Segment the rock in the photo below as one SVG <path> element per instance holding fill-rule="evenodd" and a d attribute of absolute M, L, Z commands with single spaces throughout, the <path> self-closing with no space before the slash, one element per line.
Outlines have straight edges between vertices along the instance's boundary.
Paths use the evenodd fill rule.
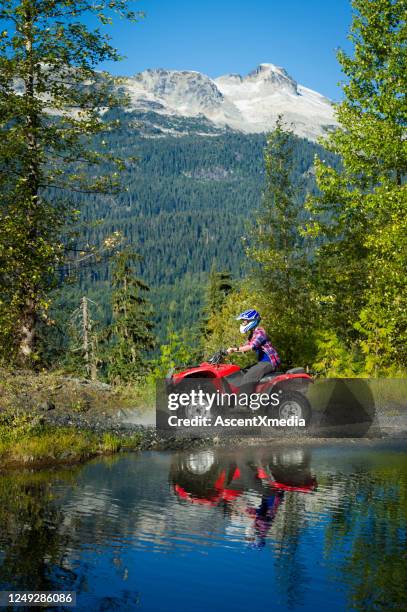
<path fill-rule="evenodd" d="M 44 412 L 53 410 L 55 409 L 55 405 L 51 400 L 47 400 L 39 404 L 38 409 Z"/>

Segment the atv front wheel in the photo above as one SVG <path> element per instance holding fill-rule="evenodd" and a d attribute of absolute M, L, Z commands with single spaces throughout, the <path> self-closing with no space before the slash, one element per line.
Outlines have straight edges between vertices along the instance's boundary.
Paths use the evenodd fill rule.
<path fill-rule="evenodd" d="M 204 398 L 202 401 L 192 402 L 185 406 L 181 406 L 179 410 L 179 416 L 183 418 L 191 419 L 195 417 L 204 417 L 211 418 L 215 416 L 216 412 L 216 406 L 211 404 Z M 216 391 L 215 387 L 208 380 L 197 381 L 196 379 L 192 382 L 185 382 L 180 390 L 181 393 L 190 393 L 192 389 L 198 392 L 201 390 L 205 393 L 214 394 Z"/>

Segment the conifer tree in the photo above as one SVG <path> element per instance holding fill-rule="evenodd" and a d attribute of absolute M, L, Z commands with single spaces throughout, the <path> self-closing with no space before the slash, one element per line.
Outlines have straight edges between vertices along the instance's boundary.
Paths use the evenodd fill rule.
<path fill-rule="evenodd" d="M 206 292 L 206 302 L 201 323 L 201 329 L 203 337 L 207 340 L 213 333 L 218 321 L 220 321 L 219 315 L 226 298 L 233 290 L 233 283 L 231 273 L 227 271 L 218 271 L 214 264 L 210 271 Z"/>
<path fill-rule="evenodd" d="M 297 365 L 301 362 L 310 360 L 313 346 L 312 342 L 316 313 L 311 314 L 309 275 L 311 263 L 310 255 L 301 232 L 303 207 L 300 199 L 299 188 L 293 181 L 294 159 L 294 140 L 292 131 L 285 126 L 280 116 L 273 131 L 268 136 L 264 156 L 266 179 L 261 208 L 251 232 L 251 244 L 248 248 L 248 254 L 255 263 L 254 271 L 259 291 L 265 293 L 269 317 L 273 322 L 271 332 L 274 341 L 284 360 L 285 365 Z"/>
<path fill-rule="evenodd" d="M 220 309 L 226 297 L 233 289 L 233 285 L 231 273 L 227 271 L 217 271 L 215 267 L 212 267 L 209 278 L 207 292 L 207 310 L 210 315 L 214 314 L 219 309 Z"/>
<path fill-rule="evenodd" d="M 94 301 L 83 295 L 78 306 L 69 317 L 66 333 L 66 344 L 63 359 L 63 367 L 65 371 L 72 373 L 91 380 L 97 380 L 100 361 L 98 342 L 100 331 L 100 320 L 94 316 L 97 314 L 98 306 Z"/>
<path fill-rule="evenodd" d="M 128 248 L 115 255 L 112 279 L 113 290 L 112 299 L 112 311 L 113 321 L 107 332 L 108 343 L 106 347 L 107 375 L 112 382 L 137 380 L 145 376 L 148 371 L 148 361 L 146 354 L 154 348 L 153 321 L 151 308 L 144 294 L 149 288 L 135 273 L 135 265 L 140 259 L 140 255 Z"/>

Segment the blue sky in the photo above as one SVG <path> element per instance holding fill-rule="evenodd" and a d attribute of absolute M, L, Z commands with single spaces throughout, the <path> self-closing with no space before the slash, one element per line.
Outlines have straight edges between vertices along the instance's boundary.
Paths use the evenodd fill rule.
<path fill-rule="evenodd" d="M 339 46 L 349 50 L 350 45 L 346 38 L 351 20 L 351 9 L 349 0 L 253 0 L 249 1 L 237 0 L 140 0 L 133 5 L 147 14 L 137 25 L 118 20 L 105 30 L 112 36 L 113 44 L 128 58 L 117 64 L 106 64 L 102 66 L 115 74 L 130 75 L 148 68 L 188 69 L 200 71 L 212 77 L 231 72 L 245 75 L 263 61 L 283 66 L 300 83 L 336 100 L 342 96 L 337 84 L 343 77 L 334 53 Z"/>

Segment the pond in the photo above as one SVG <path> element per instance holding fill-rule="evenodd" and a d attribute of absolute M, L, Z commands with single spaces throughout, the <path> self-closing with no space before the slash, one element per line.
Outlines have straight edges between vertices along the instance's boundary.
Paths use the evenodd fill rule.
<path fill-rule="evenodd" d="M 61 471 L 14 473 L 0 476 L 0 589 L 77 591 L 77 610 L 139 610 L 152 611 L 263 610 L 407 610 L 407 444 L 364 441 L 354 442 L 238 448 L 119 455 Z"/>

